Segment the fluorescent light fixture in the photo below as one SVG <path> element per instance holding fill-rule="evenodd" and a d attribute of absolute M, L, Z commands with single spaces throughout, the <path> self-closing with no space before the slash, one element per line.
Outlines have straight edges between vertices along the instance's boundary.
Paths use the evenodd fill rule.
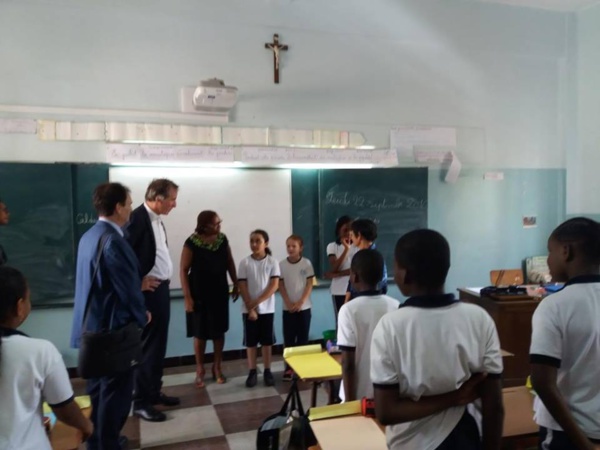
<path fill-rule="evenodd" d="M 349 164 L 339 163 L 297 163 L 293 164 L 282 164 L 275 166 L 279 168 L 290 169 L 368 169 L 373 168 L 373 164 L 355 164 L 347 163 Z"/>
<path fill-rule="evenodd" d="M 181 169 L 190 168 L 240 168 L 245 166 L 245 164 L 241 162 L 196 162 L 174 161 L 158 161 L 154 162 L 142 161 L 137 162 L 117 162 L 111 163 L 111 166 L 123 166 L 146 167 L 154 167 L 183 168 Z"/>
<path fill-rule="evenodd" d="M 180 145 L 184 143 L 180 141 L 165 141 L 159 140 L 161 141 L 153 140 L 125 140 L 121 141 L 108 141 L 117 143 L 120 142 L 124 144 L 163 144 Z"/>
<path fill-rule="evenodd" d="M 227 176 L 233 176 L 239 173 L 240 169 L 230 168 L 185 167 L 174 167 L 140 166 L 137 167 L 133 166 L 128 169 L 128 177 L 134 177 L 144 179 L 150 179 L 160 177 L 167 177 L 171 179 L 184 179 L 182 178 L 192 179 L 200 177 L 213 177 L 215 178 Z"/>
<path fill-rule="evenodd" d="M 362 145 L 357 147 L 356 148 L 356 149 L 363 150 L 374 150 L 376 147 L 372 145 Z"/>

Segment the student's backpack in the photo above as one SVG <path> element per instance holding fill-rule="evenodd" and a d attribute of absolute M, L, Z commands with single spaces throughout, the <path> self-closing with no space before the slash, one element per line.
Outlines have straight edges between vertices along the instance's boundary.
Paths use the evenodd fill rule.
<path fill-rule="evenodd" d="M 290 391 L 280 411 L 266 418 L 258 429 L 257 438 L 257 450 L 306 450 L 317 443 L 316 438 L 310 426 L 308 417 L 304 411 L 300 397 L 296 379 L 293 379 Z"/>

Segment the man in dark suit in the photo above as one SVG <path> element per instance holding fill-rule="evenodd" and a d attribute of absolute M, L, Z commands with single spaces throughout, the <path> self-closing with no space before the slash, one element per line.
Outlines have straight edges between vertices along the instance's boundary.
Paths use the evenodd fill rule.
<path fill-rule="evenodd" d="M 72 347 L 78 348 L 83 331 L 99 332 L 104 329 L 118 329 L 132 322 L 137 323 L 143 329 L 151 318 L 146 309 L 141 289 L 142 281 L 136 256 L 124 238 L 121 228 L 128 222 L 131 212 L 131 197 L 127 188 L 118 183 L 103 183 L 96 188 L 93 195 L 93 203 L 99 217 L 98 222 L 81 237 L 78 247 L 74 315 L 71 342 Z M 88 380 L 87 390 L 92 402 L 92 413 L 91 418 L 94 425 L 94 432 L 88 441 L 88 450 L 115 450 L 127 448 L 127 439 L 118 435 L 126 421 L 131 407 L 133 384 L 133 370 L 118 375 Z M 84 331 L 83 319 L 89 295 L 90 307 Z M 100 250 L 102 253 L 96 278 L 92 279 Z M 99 249 L 102 237 L 106 235 L 102 249 Z"/>
<path fill-rule="evenodd" d="M 157 404 L 175 406 L 179 404 L 179 398 L 164 395 L 161 391 L 164 359 L 166 352 L 170 312 L 170 294 L 169 285 L 173 270 L 173 265 L 169 254 L 166 230 L 160 216 L 167 215 L 176 205 L 178 186 L 168 179 L 156 179 L 151 182 L 146 191 L 144 203 L 133 211 L 130 221 L 125 230 L 126 239 L 131 245 L 138 259 L 144 279 L 143 286 L 146 307 L 152 314 L 153 320 L 144 330 L 142 337 L 144 357 L 142 363 L 135 370 L 134 415 L 148 421 L 159 422 L 166 420 L 166 415 L 153 407 Z"/>
<path fill-rule="evenodd" d="M 9 217 L 10 217 L 8 209 L 4 202 L 0 198 L 0 226 L 8 225 L 9 221 Z M 0 244 L 0 266 L 6 264 L 8 259 L 4 250 Z"/>

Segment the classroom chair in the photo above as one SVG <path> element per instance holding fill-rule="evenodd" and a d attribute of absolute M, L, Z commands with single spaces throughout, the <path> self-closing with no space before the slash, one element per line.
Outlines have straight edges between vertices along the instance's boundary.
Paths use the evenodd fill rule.
<path fill-rule="evenodd" d="M 521 285 L 524 282 L 523 271 L 520 269 L 500 269 L 496 270 L 490 270 L 490 279 L 491 285 L 496 286 Z"/>

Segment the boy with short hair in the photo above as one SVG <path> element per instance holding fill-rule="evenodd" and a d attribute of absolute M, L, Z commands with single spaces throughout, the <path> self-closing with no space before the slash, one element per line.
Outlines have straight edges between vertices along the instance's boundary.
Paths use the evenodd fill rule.
<path fill-rule="evenodd" d="M 365 249 L 356 253 L 352 259 L 350 271 L 350 282 L 358 295 L 353 301 L 343 305 L 339 313 L 337 343 L 342 353 L 342 384 L 340 388 L 340 398 L 345 401 L 355 400 L 364 397 L 373 398 L 373 387 L 370 377 L 370 347 L 373 330 L 383 315 L 397 309 L 399 304 L 397 300 L 382 294 L 376 287 L 383 275 L 383 257 L 377 250 Z"/>
<path fill-rule="evenodd" d="M 566 282 L 564 289 L 544 299 L 535 311 L 532 321 L 532 337 L 530 353 L 532 383 L 537 395 L 534 405 L 536 422 L 540 427 L 540 448 L 551 450 L 594 450 L 593 443 L 600 444 L 600 224 L 588 218 L 579 217 L 568 220 L 555 229 L 548 240 L 548 264 L 553 280 Z"/>
<path fill-rule="evenodd" d="M 355 219 L 350 226 L 350 237 L 352 244 L 357 251 L 365 249 L 376 249 L 375 241 L 377 238 L 377 232 L 378 232 L 376 223 L 370 219 Z M 383 294 L 387 294 L 387 268 L 384 260 L 383 267 L 383 272 L 381 277 L 378 281 L 376 288 L 378 290 Z M 353 299 L 357 296 L 357 292 L 353 287 L 350 281 L 347 288 L 345 303 Z"/>
<path fill-rule="evenodd" d="M 490 316 L 481 307 L 456 301 L 452 294 L 445 294 L 444 285 L 450 265 L 450 248 L 445 238 L 436 231 L 423 229 L 409 232 L 398 240 L 395 250 L 395 280 L 403 295 L 409 297 L 399 309 L 384 316 L 380 321 L 373 334 L 371 350 L 371 378 L 374 385 L 376 416 L 382 424 L 387 425 L 388 447 L 392 450 L 461 450 L 482 449 L 482 442 L 477 423 L 465 406 L 480 395 L 474 387 L 481 388 L 483 449 L 500 449 L 504 413 L 501 388 L 502 361 L 496 328 Z M 468 409 L 476 413 L 471 405 Z"/>

